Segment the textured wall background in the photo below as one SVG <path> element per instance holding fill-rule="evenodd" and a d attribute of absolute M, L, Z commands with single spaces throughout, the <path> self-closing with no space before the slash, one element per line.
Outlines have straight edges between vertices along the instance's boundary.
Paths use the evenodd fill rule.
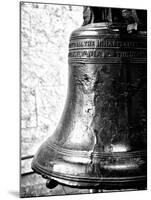
<path fill-rule="evenodd" d="M 72 31 L 78 27 L 80 27 L 82 23 L 82 12 L 83 8 L 78 6 L 59 5 L 47 4 L 24 3 L 21 7 L 21 81 L 22 97 L 21 126 L 22 130 L 21 137 L 21 152 L 22 156 L 33 154 L 44 140 L 51 134 L 52 134 L 58 122 L 64 106 L 66 95 L 68 75 L 68 49 L 69 37 Z"/>
<path fill-rule="evenodd" d="M 43 141 L 54 132 L 62 113 L 66 97 L 68 74 L 68 45 L 71 32 L 75 29 L 81 26 L 83 20 L 82 15 L 83 7 L 77 6 L 47 4 L 31 3 L 22 3 L 21 6 L 21 157 L 35 154 L 38 148 Z M 29 172 L 31 169 L 31 159 L 21 161 L 21 173 Z M 21 179 L 21 183 L 23 190 L 27 190 L 25 186 L 32 184 L 32 181 L 28 179 Z M 32 191 L 21 192 L 29 194 L 24 196 L 30 196 Z"/>

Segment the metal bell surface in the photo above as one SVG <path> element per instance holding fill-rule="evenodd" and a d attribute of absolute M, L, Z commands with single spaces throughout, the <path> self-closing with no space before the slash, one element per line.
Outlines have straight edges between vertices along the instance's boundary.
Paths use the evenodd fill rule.
<path fill-rule="evenodd" d="M 68 60 L 69 64 L 69 74 L 68 93 L 65 107 L 60 121 L 53 135 L 44 142 L 39 149 L 33 160 L 32 165 L 33 170 L 48 179 L 53 179 L 59 183 L 75 187 L 90 188 L 98 187 L 103 189 L 136 188 L 146 187 L 146 149 L 147 145 L 146 126 L 146 103 L 147 51 L 147 37 L 145 31 L 140 31 L 132 33 L 123 30 L 123 25 L 111 22 L 100 22 L 96 23 L 89 23 L 76 30 L 72 33 L 70 38 Z"/>

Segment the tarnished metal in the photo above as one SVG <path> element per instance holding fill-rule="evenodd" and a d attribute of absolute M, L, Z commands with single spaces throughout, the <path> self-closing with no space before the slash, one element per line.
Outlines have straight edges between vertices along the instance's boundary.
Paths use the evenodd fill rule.
<path fill-rule="evenodd" d="M 43 175 L 49 179 L 53 179 L 63 184 L 79 187 L 91 188 L 98 187 L 102 189 L 111 188 L 137 188 L 146 187 L 146 69 L 146 36 L 145 32 L 139 32 L 132 34 L 127 33 L 121 34 L 120 27 L 109 22 L 107 23 L 94 23 L 86 25 L 74 31 L 70 37 L 69 52 L 69 81 L 68 94 L 65 108 L 62 117 L 54 134 L 43 143 L 33 160 L 32 167 L 35 171 Z"/>

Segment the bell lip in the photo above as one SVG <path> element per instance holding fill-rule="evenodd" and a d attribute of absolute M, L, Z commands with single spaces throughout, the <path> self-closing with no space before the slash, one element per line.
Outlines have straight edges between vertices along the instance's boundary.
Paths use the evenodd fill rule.
<path fill-rule="evenodd" d="M 146 150 L 127 152 L 103 153 L 97 152 L 93 152 L 88 157 L 81 154 L 75 155 L 81 160 L 73 160 L 75 151 L 62 151 L 62 149 L 58 150 L 60 148 L 56 148 L 49 146 L 46 142 L 47 146 L 46 147 L 44 143 L 42 146 L 34 157 L 32 161 L 32 165 L 31 166 L 34 171 L 50 178 L 51 176 L 62 177 L 66 177 L 62 179 L 75 179 L 75 181 L 79 180 L 91 182 L 93 180 L 92 184 L 99 182 L 111 180 L 117 181 L 122 180 L 126 180 L 132 177 L 133 179 L 138 176 L 142 177 L 146 176 Z M 44 156 L 43 148 L 45 148 L 45 152 L 51 152 L 47 156 L 48 160 L 45 160 L 43 165 L 42 157 Z M 65 168 L 61 168 L 61 172 L 58 166 L 63 164 Z M 104 175 L 102 178 L 102 170 L 106 170 Z M 72 169 L 67 173 L 66 167 Z M 112 164 L 112 160 L 116 161 L 116 165 Z M 118 176 L 112 176 L 115 172 Z M 57 158 L 62 158 L 59 162 Z M 54 153 L 56 156 L 51 158 Z M 96 167 L 97 172 L 93 171 Z M 106 159 L 107 163 L 104 162 L 104 159 Z M 107 175 L 109 171 L 111 175 Z M 129 177 L 127 176 L 129 173 Z M 119 164 L 124 163 L 121 165 Z"/>
<path fill-rule="evenodd" d="M 73 187 L 88 188 L 98 187 L 101 186 L 101 189 L 108 188 L 109 186 L 110 190 L 112 187 L 119 189 L 119 187 L 130 189 L 133 189 L 131 188 L 132 186 L 135 188 L 139 187 L 139 185 L 143 185 L 144 188 L 148 187 L 147 186 L 147 175 L 136 176 L 128 177 L 105 177 L 100 177 L 96 179 L 96 177 L 86 178 L 88 177 L 80 177 L 65 175 L 57 173 L 51 172 L 46 171 L 39 166 L 40 165 L 35 162 L 33 163 L 32 164 L 32 168 L 34 171 L 35 172 L 42 176 L 46 179 L 53 179 L 57 181 L 58 183 L 69 186 Z"/>
<path fill-rule="evenodd" d="M 136 166 L 136 171 L 138 168 L 139 172 L 141 169 L 141 174 L 133 173 L 130 175 L 129 173 L 129 178 L 127 175 L 126 177 L 127 171 L 132 170 L 134 171 L 134 169 L 124 169 L 124 174 L 120 177 L 121 176 L 116 177 L 111 175 L 112 176 L 108 177 L 105 175 L 104 177 L 100 176 L 83 176 L 80 173 L 76 175 L 68 174 L 64 173 L 63 171 L 61 172 L 57 171 L 53 171 L 53 169 L 44 167 L 39 163 L 37 158 L 38 154 L 35 155 L 32 161 L 31 167 L 34 171 L 43 175 L 49 178 L 53 177 L 58 179 L 59 178 L 61 177 L 61 179 L 73 181 L 74 180 L 75 182 L 79 181 L 81 182 L 80 185 L 84 182 L 90 182 L 93 184 L 103 182 L 113 182 L 111 181 L 118 182 L 126 182 L 130 180 L 130 182 L 136 179 L 138 179 L 138 180 L 146 177 L 147 175 L 147 169 L 143 167 L 145 164 L 146 162 L 145 151 L 137 151 L 133 152 L 127 152 L 125 156 L 127 157 L 127 156 L 134 159 L 139 157 L 141 158 L 141 162 L 143 161 L 143 166 L 142 165 L 142 164 L 138 164 L 137 168 Z M 94 159 L 97 159 L 100 157 L 100 154 L 93 155 L 94 157 Z M 75 163 L 75 169 L 77 165 L 80 165 L 77 163 Z M 116 153 L 115 154 L 118 158 L 118 153 Z M 68 165 L 69 165 L 73 164 L 69 162 Z M 60 155 L 61 157 L 61 155 L 58 151 L 58 155 Z M 71 156 L 69 154 L 65 156 Z M 66 162 L 65 159 L 63 162 L 67 163 Z M 82 164 L 86 165 L 89 163 L 85 164 L 84 163 Z M 107 157 L 105 156 L 110 155 L 108 154 L 104 156 Z M 118 172 L 118 169 L 115 171 Z M 123 155 L 126 153 L 122 153 Z M 95 160 L 93 162 L 94 162 L 95 165 Z M 135 162 L 134 163 L 135 165 Z M 91 166 L 91 163 L 90 164 Z"/>

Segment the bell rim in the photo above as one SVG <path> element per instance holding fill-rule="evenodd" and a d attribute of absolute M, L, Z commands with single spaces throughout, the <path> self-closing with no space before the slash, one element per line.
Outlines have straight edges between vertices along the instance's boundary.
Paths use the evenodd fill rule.
<path fill-rule="evenodd" d="M 110 157 L 111 158 L 112 153 L 108 153 L 104 154 L 104 153 L 99 154 L 91 157 L 92 156 L 87 157 L 88 161 L 92 161 L 91 162 L 85 163 L 73 163 L 73 160 L 70 160 L 70 159 L 75 152 L 69 155 L 69 152 L 61 152 L 60 148 L 58 153 L 56 149 L 54 149 L 47 146 L 47 150 L 49 148 L 49 152 L 52 152 L 52 154 L 57 153 L 57 157 L 64 158 L 62 161 L 62 165 L 64 163 L 65 164 L 65 168 L 70 166 L 78 173 L 76 174 L 66 173 L 63 171 L 60 172 L 55 170 L 53 165 L 53 159 L 45 161 L 46 167 L 41 165 L 39 158 L 41 150 L 39 148 L 39 153 L 35 156 L 32 162 L 32 169 L 36 172 L 40 174 L 44 177 L 48 179 L 54 179 L 61 183 L 63 183 L 67 185 L 74 186 L 72 185 L 83 187 L 88 185 L 92 186 L 95 184 L 106 184 L 108 185 L 115 182 L 118 184 L 116 185 L 123 184 L 130 184 L 135 182 L 138 183 L 146 180 L 147 178 L 146 172 L 146 168 L 144 168 L 146 162 L 145 153 L 147 151 L 122 152 L 114 153 L 114 154 L 113 158 L 117 158 L 118 164 L 125 162 L 126 161 L 122 161 L 123 159 L 123 154 L 126 158 L 124 159 L 129 158 L 129 164 L 132 164 L 129 169 L 124 163 L 125 168 L 123 169 L 122 176 L 120 174 L 120 169 L 113 169 L 113 172 L 110 174 L 106 173 L 103 177 L 102 174 L 102 170 L 106 170 L 109 172 L 110 169 L 104 169 L 105 165 L 104 161 L 103 157 L 99 157 L 100 155 L 105 156 L 104 158 Z M 90 167 L 90 172 L 94 166 L 95 169 L 96 167 L 97 172 L 94 172 L 90 177 L 88 172 L 86 172 L 84 177 L 80 171 L 81 169 L 77 171 L 78 170 L 77 169 L 81 168 L 81 164 L 86 169 L 86 167 Z M 112 158 L 111 161 L 108 158 L 108 164 L 112 164 Z M 54 160 L 56 164 L 56 166 L 59 166 L 59 162 Z M 127 177 L 127 173 L 130 169 L 131 173 Z M 82 157 L 78 157 L 81 159 L 79 160 L 83 160 L 86 158 Z M 116 171 L 116 175 L 117 175 L 119 171 L 119 175 L 117 176 L 116 176 L 113 175 Z M 119 161 L 118 160 L 121 156 L 122 159 L 122 160 Z M 69 160 L 64 160 L 65 158 L 69 158 Z M 48 168 L 47 164 L 51 164 Z M 99 158 L 99 162 L 95 162 L 98 161 L 98 157 Z M 140 173 L 138 175 L 138 172 L 142 172 Z M 40 148 L 43 148 L 43 144 L 42 147 Z M 140 163 L 138 161 L 139 159 Z M 101 163 L 102 167 L 100 165 Z M 133 159 L 133 164 L 132 162 Z"/>
<path fill-rule="evenodd" d="M 53 172 L 49 172 L 44 170 L 39 164 L 34 162 L 33 164 L 32 162 L 32 169 L 37 173 L 42 176 L 46 179 L 53 179 L 57 181 L 61 184 L 73 187 L 90 188 L 96 187 L 100 185 L 101 189 L 107 188 L 108 186 L 111 187 L 111 185 L 117 187 L 117 190 L 121 185 L 123 189 L 128 186 L 129 189 L 130 187 L 130 183 L 131 185 L 135 185 L 136 189 L 139 184 L 143 184 L 145 188 L 147 185 L 147 176 L 145 175 L 129 177 L 97 177 L 99 178 L 93 177 L 90 178 L 86 177 L 79 177 L 71 175 L 69 176 Z M 104 185 L 103 188 L 101 187 L 102 183 Z"/>

